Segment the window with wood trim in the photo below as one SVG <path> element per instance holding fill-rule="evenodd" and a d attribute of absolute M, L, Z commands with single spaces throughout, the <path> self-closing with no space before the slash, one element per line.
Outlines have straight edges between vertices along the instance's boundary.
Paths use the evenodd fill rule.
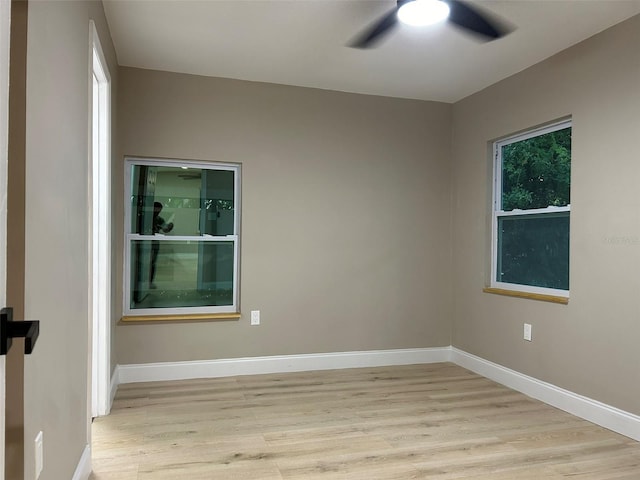
<path fill-rule="evenodd" d="M 125 315 L 177 315 L 234 313 L 238 311 L 239 285 L 240 167 L 236 164 L 126 158 L 125 271 Z"/>
<path fill-rule="evenodd" d="M 571 121 L 564 121 L 494 142 L 494 185 L 493 208 L 492 263 L 492 287 L 531 293 L 568 296 L 569 290 L 570 183 L 571 173 Z"/>

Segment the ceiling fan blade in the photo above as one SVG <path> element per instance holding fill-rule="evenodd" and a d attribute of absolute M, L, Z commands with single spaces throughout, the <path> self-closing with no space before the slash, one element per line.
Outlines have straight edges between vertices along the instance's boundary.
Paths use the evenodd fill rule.
<path fill-rule="evenodd" d="M 397 14 L 399 6 L 397 6 L 389 12 L 369 28 L 353 40 L 349 45 L 350 47 L 363 49 L 372 47 L 374 43 L 378 40 L 398 23 Z M 397 3 L 401 5 L 402 1 Z"/>
<path fill-rule="evenodd" d="M 472 7 L 469 3 L 459 0 L 446 0 L 450 7 L 449 22 L 483 38 L 486 41 L 494 40 L 502 37 L 508 34 L 512 29 L 508 27 L 506 23 L 499 20 L 494 16 L 487 14 L 476 7 Z"/>

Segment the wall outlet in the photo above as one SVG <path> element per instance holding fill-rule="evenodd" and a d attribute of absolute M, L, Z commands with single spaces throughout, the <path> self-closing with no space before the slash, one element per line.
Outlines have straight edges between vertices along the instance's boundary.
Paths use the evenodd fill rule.
<path fill-rule="evenodd" d="M 532 328 L 531 324 L 524 323 L 524 340 L 531 341 L 532 341 Z"/>
<path fill-rule="evenodd" d="M 254 310 L 256 311 L 251 311 L 251 317 L 250 324 L 255 326 L 256 325 L 260 325 L 260 311 L 258 310 Z"/>
<path fill-rule="evenodd" d="M 43 433 L 41 430 L 37 435 L 35 439 L 35 480 L 38 479 L 43 469 Z"/>

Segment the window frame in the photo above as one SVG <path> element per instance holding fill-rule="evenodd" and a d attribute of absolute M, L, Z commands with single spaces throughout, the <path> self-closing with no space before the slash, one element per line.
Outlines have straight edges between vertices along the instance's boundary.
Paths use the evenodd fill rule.
<path fill-rule="evenodd" d="M 525 217 L 532 216 L 539 218 L 547 216 L 556 216 L 566 213 L 570 220 L 571 204 L 559 207 L 553 206 L 525 210 L 517 209 L 506 211 L 502 210 L 502 147 L 567 128 L 572 128 L 572 119 L 565 119 L 542 127 L 536 128 L 514 135 L 509 136 L 493 142 L 493 176 L 492 209 L 491 258 L 491 269 L 490 288 L 532 294 L 562 297 L 568 298 L 570 294 L 570 289 L 565 290 L 531 285 L 518 284 L 498 281 L 498 265 L 499 261 L 498 252 L 499 243 L 498 226 L 500 217 Z M 569 257 L 566 262 L 571 262 Z"/>
<path fill-rule="evenodd" d="M 224 317 L 228 314 L 229 318 L 237 317 L 240 311 L 240 249 L 241 207 L 241 164 L 236 163 L 173 159 L 130 156 L 124 156 L 125 161 L 124 230 L 123 307 L 124 319 L 130 320 L 139 317 L 160 317 L 165 316 L 175 320 L 182 318 L 186 320 L 191 316 L 201 319 L 203 315 L 210 315 L 217 318 Z M 186 235 L 147 235 L 131 232 L 131 197 L 132 193 L 131 176 L 134 165 L 164 167 L 184 167 L 210 170 L 229 171 L 234 172 L 234 234 L 217 236 L 207 235 L 190 236 Z M 233 242 L 234 259 L 233 264 L 233 301 L 231 305 L 211 306 L 183 307 L 131 308 L 131 248 L 133 241 L 146 240 L 151 238 L 160 241 L 176 241 Z"/>

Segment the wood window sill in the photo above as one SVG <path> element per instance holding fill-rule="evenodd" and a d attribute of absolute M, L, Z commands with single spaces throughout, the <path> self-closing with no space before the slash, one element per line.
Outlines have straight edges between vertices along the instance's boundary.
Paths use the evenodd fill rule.
<path fill-rule="evenodd" d="M 569 297 L 560 296 L 525 292 L 489 287 L 485 287 L 482 292 L 500 295 L 548 302 L 562 304 L 569 304 Z"/>
<path fill-rule="evenodd" d="M 123 316 L 120 321 L 120 323 L 154 323 L 177 322 L 195 322 L 210 321 L 233 320 L 238 320 L 241 316 L 241 312 L 234 312 L 232 313 L 193 314 L 160 315 L 133 315 Z"/>

